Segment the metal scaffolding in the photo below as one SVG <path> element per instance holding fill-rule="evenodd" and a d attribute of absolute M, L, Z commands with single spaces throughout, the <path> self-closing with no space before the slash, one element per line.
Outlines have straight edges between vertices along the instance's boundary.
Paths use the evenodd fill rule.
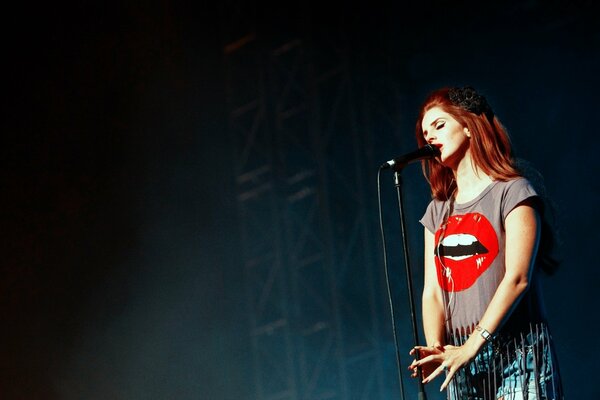
<path fill-rule="evenodd" d="M 290 399 L 383 399 L 383 368 L 379 305 L 382 294 L 374 254 L 372 222 L 367 202 L 365 178 L 366 141 L 360 128 L 348 54 L 349 44 L 338 21 L 331 21 L 331 27 L 316 34 L 307 23 L 291 35 L 283 35 L 274 40 L 260 36 L 252 22 L 256 14 L 236 3 L 224 7 L 232 13 L 232 29 L 225 32 L 228 39 L 224 46 L 228 103 L 229 134 L 235 139 L 235 163 L 244 265 L 257 400 Z"/>

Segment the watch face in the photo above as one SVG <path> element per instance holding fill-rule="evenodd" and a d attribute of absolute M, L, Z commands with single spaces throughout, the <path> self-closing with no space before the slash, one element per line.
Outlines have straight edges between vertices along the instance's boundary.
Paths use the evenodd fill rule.
<path fill-rule="evenodd" d="M 445 291 L 454 292 L 465 290 L 472 286 L 475 282 L 490 266 L 498 254 L 498 238 L 491 224 L 484 215 L 477 213 L 469 213 L 462 215 L 455 215 L 450 217 L 445 226 L 436 231 L 435 240 L 437 244 L 435 258 L 439 284 Z"/>

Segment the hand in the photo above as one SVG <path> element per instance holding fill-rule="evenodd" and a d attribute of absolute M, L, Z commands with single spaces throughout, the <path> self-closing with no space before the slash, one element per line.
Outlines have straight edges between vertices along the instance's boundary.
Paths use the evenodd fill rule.
<path fill-rule="evenodd" d="M 440 391 L 444 390 L 452 379 L 456 372 L 470 362 L 476 353 L 471 350 L 467 343 L 462 346 L 455 346 L 449 345 L 443 346 L 442 351 L 431 350 L 431 347 L 424 347 L 418 346 L 410 353 L 413 354 L 415 349 L 425 356 L 419 360 L 415 360 L 409 368 L 416 370 L 419 366 L 423 371 L 423 383 L 429 383 L 444 371 L 447 372 L 446 378 L 441 386 Z"/>
<path fill-rule="evenodd" d="M 417 346 L 411 350 L 409 354 L 416 357 L 418 351 L 418 359 L 421 360 L 429 356 L 439 354 L 444 351 L 443 347 L 439 342 L 435 342 L 433 346 Z M 437 369 L 440 363 L 432 361 L 428 363 L 420 365 L 422 376 L 424 378 L 428 377 L 433 371 Z M 414 378 L 418 376 L 417 360 L 415 359 L 408 368 L 412 372 L 410 376 Z"/>

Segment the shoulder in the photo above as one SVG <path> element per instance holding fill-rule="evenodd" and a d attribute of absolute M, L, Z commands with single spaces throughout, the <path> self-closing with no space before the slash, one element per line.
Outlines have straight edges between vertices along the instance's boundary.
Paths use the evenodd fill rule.
<path fill-rule="evenodd" d="M 426 214 L 438 215 L 439 214 L 443 211 L 444 207 L 445 207 L 446 201 L 440 200 L 434 198 L 434 199 L 431 200 L 426 209 Z"/>
<path fill-rule="evenodd" d="M 434 232 L 440 224 L 440 220 L 443 216 L 443 212 L 446 202 L 441 200 L 433 199 L 429 203 L 423 216 L 420 221 L 429 231 Z"/>
<path fill-rule="evenodd" d="M 523 177 L 518 177 L 513 179 L 505 181 L 498 181 L 495 186 L 496 190 L 504 193 L 511 192 L 525 192 L 532 193 L 536 194 L 536 191 L 531 183 L 527 178 Z"/>
<path fill-rule="evenodd" d="M 495 188 L 497 191 L 496 195 L 498 196 L 501 202 L 501 206 L 502 214 L 504 218 L 516 207 L 526 201 L 529 201 L 535 203 L 535 199 L 537 199 L 538 195 L 535 189 L 528 179 L 521 177 L 497 183 Z"/>

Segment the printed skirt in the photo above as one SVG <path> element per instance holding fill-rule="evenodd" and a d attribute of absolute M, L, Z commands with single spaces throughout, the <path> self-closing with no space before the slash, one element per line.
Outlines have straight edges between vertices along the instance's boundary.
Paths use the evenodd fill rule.
<path fill-rule="evenodd" d="M 563 394 L 557 360 L 553 349 L 551 337 L 546 324 L 538 324 L 530 327 L 529 331 L 518 334 L 508 335 L 504 334 L 496 335 L 493 340 L 485 345 L 471 363 L 457 372 L 447 389 L 449 400 L 563 400 Z M 465 342 L 468 336 L 451 337 L 449 342 L 457 346 Z"/>

